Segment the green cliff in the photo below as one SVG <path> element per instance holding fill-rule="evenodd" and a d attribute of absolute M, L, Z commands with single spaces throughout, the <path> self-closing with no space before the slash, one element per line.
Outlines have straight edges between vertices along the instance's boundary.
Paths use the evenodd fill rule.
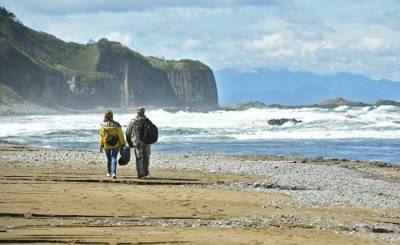
<path fill-rule="evenodd" d="M 218 108 L 217 91 L 213 72 L 209 67 L 198 61 L 189 60 L 167 61 L 153 57 L 146 57 L 118 43 L 102 39 L 95 43 L 86 44 L 68 43 L 46 33 L 34 31 L 20 23 L 15 16 L 4 8 L 0 8 L 0 84 L 9 88 L 0 90 L 0 93 L 15 93 L 16 97 L 28 102 L 50 107 L 59 106 L 74 108 L 88 108 L 100 106 L 112 107 L 153 106 L 162 108 L 167 107 L 206 109 Z"/>

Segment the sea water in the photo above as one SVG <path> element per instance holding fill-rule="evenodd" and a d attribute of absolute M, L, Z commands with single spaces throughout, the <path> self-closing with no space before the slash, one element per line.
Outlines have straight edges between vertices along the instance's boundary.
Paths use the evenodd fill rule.
<path fill-rule="evenodd" d="M 283 109 L 270 108 L 264 109 L 250 109 L 243 111 L 216 111 L 205 113 L 184 112 L 182 111 L 173 113 L 161 110 L 155 110 L 147 112 L 148 117 L 159 127 L 159 141 L 153 147 L 153 152 L 170 153 L 206 153 L 272 155 L 310 157 L 315 157 L 319 156 L 333 158 L 357 160 L 382 161 L 396 163 L 400 163 L 400 108 L 391 106 L 367 107 L 357 108 L 342 106 L 332 109 L 311 108 Z M 98 130 L 104 114 L 98 113 L 88 114 L 29 116 L 16 116 L 0 117 L 0 139 L 37 146 L 92 150 L 98 150 Z M 303 121 L 299 123 L 288 122 L 282 125 L 268 125 L 268 119 L 293 118 Z M 122 124 L 124 132 L 133 114 L 116 114 L 114 119 Z"/>

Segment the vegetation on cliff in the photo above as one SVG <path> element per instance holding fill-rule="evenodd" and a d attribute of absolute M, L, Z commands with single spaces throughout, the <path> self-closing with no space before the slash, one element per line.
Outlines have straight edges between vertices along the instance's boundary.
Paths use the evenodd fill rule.
<path fill-rule="evenodd" d="M 7 86 L 0 84 L 0 105 L 10 105 L 21 102 L 22 100 L 18 94 L 13 90 Z"/>
<path fill-rule="evenodd" d="M 133 104 L 143 104 L 185 107 L 193 104 L 208 107 L 218 107 L 215 82 L 213 75 L 179 76 L 186 81 L 170 81 L 170 77 L 166 72 L 199 71 L 212 74 L 211 68 L 198 61 L 189 60 L 169 61 L 154 57 L 146 57 L 116 42 L 110 41 L 104 38 L 96 42 L 90 42 L 86 44 L 80 44 L 72 42 L 65 42 L 52 35 L 30 29 L 17 20 L 14 14 L 0 7 L 0 83 L 9 87 L 19 94 L 21 98 L 30 102 L 37 102 L 36 98 L 41 98 L 40 104 L 51 105 L 61 104 L 68 106 L 78 107 L 83 104 L 91 106 L 119 106 L 122 90 L 121 83 L 127 78 L 129 98 Z M 215 90 L 211 92 L 212 96 L 211 101 L 205 101 L 210 97 L 204 96 L 192 96 L 198 91 L 181 91 L 173 86 L 189 87 L 181 83 L 191 83 L 192 76 L 195 80 L 195 87 L 202 94 L 206 94 L 208 89 Z M 162 90 L 150 97 L 146 94 L 133 95 L 139 90 L 153 90 L 154 87 Z M 116 93 L 116 99 L 112 101 L 102 98 L 108 93 Z M 53 90 L 61 91 L 52 95 Z M 178 91 L 184 94 L 173 94 Z"/>
<path fill-rule="evenodd" d="M 173 70 L 183 70 L 192 69 L 205 70 L 209 70 L 210 68 L 204 64 L 199 61 L 185 59 L 177 61 L 173 60 L 165 60 L 157 57 L 149 56 L 150 57 L 146 57 L 146 59 L 153 67 L 164 70 L 164 71 Z"/>

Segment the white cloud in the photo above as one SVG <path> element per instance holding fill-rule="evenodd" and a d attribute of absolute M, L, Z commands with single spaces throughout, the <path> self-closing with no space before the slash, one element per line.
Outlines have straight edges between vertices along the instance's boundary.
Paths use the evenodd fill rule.
<path fill-rule="evenodd" d="M 145 55 L 164 56 L 169 59 L 180 59 L 184 58 L 201 60 L 213 69 L 232 68 L 239 70 L 257 68 L 275 69 L 276 68 L 302 70 L 320 73 L 353 72 L 375 77 L 400 80 L 400 36 L 398 12 L 386 12 L 400 7 L 398 0 L 376 1 L 365 1 L 361 4 L 343 0 L 334 1 L 312 0 L 285 1 L 267 0 L 223 0 L 219 1 L 209 0 L 200 1 L 190 0 L 156 0 L 152 1 L 138 0 L 94 0 L 89 2 L 74 0 L 68 0 L 56 3 L 52 0 L 32 0 L 26 1 L 0 0 L 5 6 L 15 13 L 22 22 L 33 29 L 48 32 L 67 41 L 85 43 L 90 39 L 97 39 L 103 37 L 116 41 L 136 50 Z M 271 1 L 278 4 L 263 4 Z M 371 16 L 375 10 L 380 10 Z"/>
<path fill-rule="evenodd" d="M 115 41 L 119 42 L 125 46 L 130 47 L 132 47 L 132 39 L 130 34 L 128 33 L 115 32 L 111 32 L 105 36 L 108 40 Z"/>
<path fill-rule="evenodd" d="M 188 38 L 181 43 L 181 48 L 184 50 L 192 50 L 200 47 L 204 43 L 201 40 L 193 38 Z"/>
<path fill-rule="evenodd" d="M 360 38 L 346 42 L 345 44 L 347 51 L 351 52 L 366 53 L 375 54 L 376 55 L 384 52 L 390 49 L 391 47 L 390 43 L 379 37 L 371 36 L 372 35 L 367 35 Z"/>
<path fill-rule="evenodd" d="M 257 25 L 256 23 L 256 28 L 261 31 L 278 32 L 280 31 L 288 28 L 289 24 L 286 20 L 282 19 L 275 18 L 269 17 L 269 18 L 261 20 Z"/>
<path fill-rule="evenodd" d="M 278 5 L 273 0 L 222 0 L 218 1 L 212 0 L 204 0 L 200 1 L 196 0 L 118 0 L 92 0 L 88 1 L 76 0 L 65 0 L 61 1 L 47 0 L 31 0 L 27 1 L 22 0 L 18 1 L 12 0 L 1 0 L 1 5 L 12 6 L 16 6 L 27 9 L 29 12 L 42 13 L 53 15 L 73 14 L 82 13 L 111 12 L 115 12 L 119 13 L 124 12 L 141 11 L 154 10 L 158 8 L 187 8 L 194 7 L 200 9 L 225 8 L 233 6 L 263 6 Z"/>
<path fill-rule="evenodd" d="M 317 52 L 329 51 L 334 52 L 339 51 L 340 47 L 340 46 L 333 41 L 331 40 L 306 41 L 298 40 L 295 42 L 295 46 L 294 49 L 299 51 L 301 55 L 314 55 L 319 53 Z"/>
<path fill-rule="evenodd" d="M 309 53 L 313 53 L 317 51 L 321 48 L 321 44 L 316 42 L 303 42 L 305 43 L 301 43 L 301 49 Z"/>
<path fill-rule="evenodd" d="M 289 58 L 295 56 L 296 54 L 296 53 L 294 50 L 290 49 L 279 48 L 281 49 L 267 51 L 266 50 L 265 55 L 267 58 L 284 59 Z"/>
<path fill-rule="evenodd" d="M 370 51 L 376 52 L 377 51 L 382 51 L 388 48 L 388 46 L 381 38 L 366 36 L 367 37 L 363 37 L 359 42 L 359 45 L 361 45 L 361 47 Z"/>
<path fill-rule="evenodd" d="M 248 42 L 243 45 L 243 49 L 246 51 L 253 51 L 255 56 L 257 53 L 261 53 L 269 59 L 280 59 L 295 58 L 297 59 L 302 58 L 306 59 L 316 55 L 320 52 L 325 51 L 333 51 L 339 47 L 334 41 L 330 40 L 308 40 L 305 36 L 301 35 L 297 32 L 288 31 L 285 33 L 278 33 L 267 35 L 260 39 L 255 40 Z"/>
<path fill-rule="evenodd" d="M 256 40 L 249 42 L 244 45 L 244 49 L 246 50 L 253 51 L 259 51 L 263 50 L 268 49 L 270 50 L 279 48 L 286 44 L 286 41 L 284 36 L 280 33 L 276 33 L 271 35 L 266 35 L 261 39 Z"/>

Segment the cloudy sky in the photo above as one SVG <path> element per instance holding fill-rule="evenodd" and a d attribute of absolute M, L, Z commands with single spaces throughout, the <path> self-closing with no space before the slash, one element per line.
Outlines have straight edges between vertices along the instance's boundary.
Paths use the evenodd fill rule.
<path fill-rule="evenodd" d="M 82 0 L 0 0 L 0 4 L 16 14 L 18 19 L 31 28 L 50 33 L 66 41 L 86 43 L 91 39 L 96 40 L 103 37 L 117 41 L 144 54 L 174 59 L 188 58 L 200 60 L 210 65 L 212 69 L 232 68 L 240 70 L 250 70 L 255 68 L 278 69 L 287 69 L 297 71 L 309 71 L 320 74 L 332 74 L 342 72 L 348 72 L 365 75 L 377 79 L 383 78 L 400 81 L 400 0 L 244 0 Z"/>

